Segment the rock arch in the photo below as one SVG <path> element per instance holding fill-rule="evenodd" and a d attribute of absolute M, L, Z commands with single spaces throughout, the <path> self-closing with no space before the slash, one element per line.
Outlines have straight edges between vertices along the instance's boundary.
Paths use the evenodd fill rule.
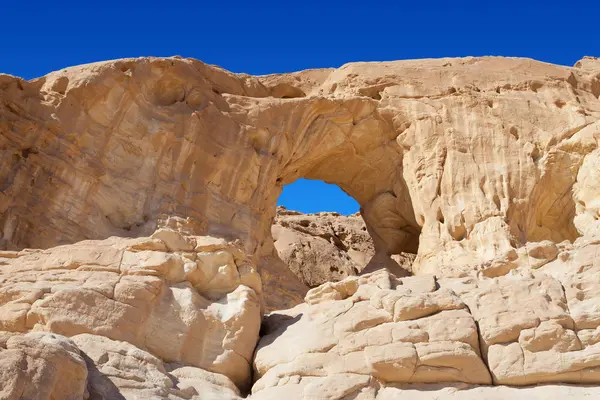
<path fill-rule="evenodd" d="M 389 383 L 461 382 L 472 384 L 521 385 L 555 382 L 597 382 L 599 312 L 598 301 L 600 118 L 598 59 L 586 58 L 571 69 L 522 59 L 474 58 L 350 64 L 337 69 L 254 77 L 175 57 L 122 60 L 70 68 L 29 82 L 0 74 L 0 246 L 11 249 L 39 248 L 0 252 L 0 333 L 1 371 L 9 371 L 9 393 L 51 393 L 58 398 L 80 398 L 89 393 L 128 391 L 135 397 L 187 397 L 211 393 L 236 400 L 252 386 L 252 399 L 308 394 L 341 396 L 393 394 Z M 266 306 L 280 308 L 299 303 L 301 291 L 277 264 L 268 232 L 281 186 L 303 176 L 335 183 L 358 200 L 379 250 L 378 266 L 390 252 L 418 247 L 414 277 L 398 278 L 384 270 L 315 287 L 298 307 L 273 313 L 261 323 Z M 56 371 L 75 377 L 70 383 L 57 378 Z"/>
<path fill-rule="evenodd" d="M 520 260 L 520 250 L 527 242 L 575 240 L 585 228 L 576 226 L 578 214 L 592 215 L 581 191 L 572 192 L 581 164 L 598 146 L 594 135 L 598 133 L 597 63 L 592 62 L 569 68 L 521 59 L 473 58 L 349 64 L 337 69 L 325 69 L 259 77 L 231 73 L 195 60 L 175 57 L 120 60 L 69 68 L 29 82 L 5 75 L 0 76 L 3 192 L 0 203 L 3 248 L 44 247 L 85 239 L 148 234 L 158 226 L 174 226 L 181 231 L 242 239 L 246 250 L 260 265 L 273 250 L 268 232 L 281 186 L 302 176 L 337 184 L 361 204 L 372 234 L 385 253 L 418 246 L 417 271 L 451 276 L 481 272 L 491 276 L 506 273 Z"/>
<path fill-rule="evenodd" d="M 389 123 L 377 111 L 375 101 L 361 98 L 349 102 L 341 100 L 305 101 L 282 103 L 280 107 L 292 110 L 269 110 L 284 116 L 283 126 L 290 126 L 293 130 L 274 136 L 272 146 L 277 149 L 278 163 L 274 188 L 267 196 L 264 207 L 271 217 L 261 229 L 266 243 L 265 252 L 270 252 L 270 224 L 275 208 L 276 201 L 283 187 L 299 178 L 320 180 L 337 185 L 360 204 L 363 218 L 374 241 L 377 253 L 377 264 L 386 265 L 386 261 L 391 262 L 389 255 L 405 251 L 417 253 L 420 228 L 415 220 L 409 193 L 402 174 L 402 153 L 391 132 Z M 269 130 L 269 126 L 259 126 L 257 130 Z"/>

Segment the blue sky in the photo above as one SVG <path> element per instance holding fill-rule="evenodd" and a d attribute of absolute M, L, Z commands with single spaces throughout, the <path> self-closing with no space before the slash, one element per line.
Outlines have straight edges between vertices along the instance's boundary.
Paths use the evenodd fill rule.
<path fill-rule="evenodd" d="M 240 73 L 263 74 L 321 67 L 336 67 L 350 61 L 376 61 L 432 57 L 482 55 L 521 56 L 571 66 L 584 55 L 600 55 L 599 0 L 581 0 L 576 2 L 527 0 L 479 1 L 350 1 L 305 0 L 293 2 L 279 1 L 199 1 L 193 2 L 111 1 L 91 2 L 60 1 L 52 2 L 5 0 L 2 5 L 0 28 L 2 47 L 0 51 L 0 72 L 31 78 L 71 65 L 116 58 L 152 55 L 193 57 Z M 334 210 L 344 213 L 353 213 L 359 208 L 343 196 L 343 192 L 304 181 L 286 187 L 280 203 L 302 211 Z"/>

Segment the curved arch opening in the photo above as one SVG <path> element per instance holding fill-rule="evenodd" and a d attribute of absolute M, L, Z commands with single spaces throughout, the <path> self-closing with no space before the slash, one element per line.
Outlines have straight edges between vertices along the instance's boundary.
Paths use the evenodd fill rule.
<path fill-rule="evenodd" d="M 279 197 L 271 231 L 277 255 L 295 276 L 308 287 L 315 287 L 326 282 L 341 280 L 349 276 L 371 272 L 385 267 L 397 276 L 406 276 L 411 274 L 411 267 L 417 252 L 419 229 L 407 230 L 395 209 L 398 198 L 390 194 L 377 196 L 375 201 L 368 203 L 363 207 L 351 196 L 338 186 L 321 180 L 299 179 L 284 186 Z"/>
<path fill-rule="evenodd" d="M 278 200 L 278 205 L 290 210 L 298 211 L 307 214 L 322 212 L 335 212 L 345 216 L 357 213 L 361 210 L 358 202 L 336 185 L 319 180 L 300 178 L 292 183 L 284 186 Z"/>

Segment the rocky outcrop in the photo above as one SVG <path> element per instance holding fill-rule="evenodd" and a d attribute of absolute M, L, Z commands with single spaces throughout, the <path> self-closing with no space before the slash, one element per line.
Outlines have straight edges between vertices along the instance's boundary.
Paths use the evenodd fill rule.
<path fill-rule="evenodd" d="M 42 250 L 4 251 L 0 271 L 0 327 L 1 399 L 93 398 L 238 399 L 252 384 L 252 399 L 300 398 L 346 398 L 377 399 L 409 394 L 417 396 L 421 390 L 436 391 L 440 398 L 476 394 L 500 398 L 517 389 L 492 389 L 489 384 L 517 386 L 545 383 L 597 384 L 600 361 L 599 262 L 600 243 L 596 240 L 579 240 L 563 249 L 544 265 L 523 265 L 501 277 L 437 278 L 431 274 L 398 278 L 384 270 L 321 285 L 309 291 L 304 303 L 291 309 L 272 312 L 263 321 L 262 336 L 254 353 L 260 322 L 260 279 L 236 244 L 213 238 L 182 235 L 164 228 L 152 236 L 133 239 L 112 238 Z M 595 393 L 594 389 L 561 386 L 555 391 L 574 396 Z M 525 389 L 528 398 L 545 398 L 552 388 Z M 254 373 L 248 371 L 252 361 Z M 446 382 L 443 386 L 426 386 Z"/>
<path fill-rule="evenodd" d="M 25 334 L 13 334 L 0 349 L 0 398 L 4 400 L 33 399 L 61 399 L 70 400 L 91 399 L 102 400 L 156 398 L 174 400 L 190 399 L 229 400 L 241 400 L 240 393 L 237 387 L 225 376 L 194 367 L 177 364 L 166 364 L 152 355 L 126 342 L 113 341 L 103 336 L 80 334 L 70 338 L 46 332 L 32 332 Z"/>
<path fill-rule="evenodd" d="M 520 267 L 505 276 L 493 278 L 445 278 L 423 275 L 398 279 L 384 270 L 359 277 L 350 277 L 338 282 L 325 284 L 308 292 L 305 303 L 289 310 L 270 313 L 264 324 L 265 335 L 261 338 L 254 359 L 257 381 L 253 387 L 253 398 L 261 399 L 306 397 L 340 399 L 345 398 L 377 399 L 403 395 L 417 396 L 420 390 L 438 390 L 439 398 L 477 394 L 490 398 L 501 398 L 513 391 L 528 398 L 547 398 L 550 389 L 541 387 L 520 392 L 511 389 L 493 390 L 468 385 L 501 385 L 520 386 L 548 383 L 597 384 L 600 380 L 600 326 L 598 274 L 600 270 L 600 243 L 579 240 L 558 256 L 556 260 L 541 267 Z M 597 395 L 597 389 L 559 387 L 559 391 L 574 396 Z M 416 385 L 454 381 L 439 389 Z"/>
<path fill-rule="evenodd" d="M 358 214 L 346 216 L 333 212 L 323 212 L 315 214 L 305 214 L 277 206 L 277 213 L 271 230 L 278 256 L 306 286 L 315 287 L 327 282 L 338 281 L 349 276 L 354 276 L 364 271 L 368 272 L 386 267 L 397 276 L 406 276 L 410 273 L 415 254 L 403 253 L 389 256 L 382 265 L 380 256 L 376 254 L 374 245 L 363 218 Z"/>
<path fill-rule="evenodd" d="M 88 373 L 85 362 L 76 345 L 70 340 L 62 336 L 44 332 L 33 332 L 22 335 L 11 332 L 0 332 L 0 399 L 15 400 L 27 398 L 36 399 L 56 399 L 75 400 L 83 398 L 87 391 L 87 383 Z"/>
<path fill-rule="evenodd" d="M 308 286 L 314 287 L 330 281 L 338 281 L 348 276 L 356 275 L 364 268 L 375 253 L 372 242 L 365 225 L 360 215 L 343 216 L 337 213 L 326 212 L 315 214 L 305 214 L 278 207 L 276 217 L 271 230 L 277 252 L 279 256 L 299 279 Z"/>
<path fill-rule="evenodd" d="M 39 399 L 66 398 L 81 398 L 86 387 L 98 399 L 114 399 L 117 392 L 129 398 L 159 396 L 166 398 L 195 398 L 209 389 L 216 393 L 213 398 L 223 398 L 226 391 L 232 399 L 239 394 L 238 388 L 248 391 L 251 375 L 250 364 L 259 333 L 261 319 L 262 291 L 260 277 L 239 246 L 213 237 L 185 236 L 164 227 L 149 237 L 126 239 L 113 237 L 102 241 L 89 241 L 43 250 L 4 251 L 0 255 L 0 332 L 7 338 L 0 352 L 0 360 L 8 364 L 2 373 L 10 375 L 3 381 L 4 399 L 18 399 L 24 393 L 39 393 Z"/>
<path fill-rule="evenodd" d="M 228 377 L 221 374 L 209 372 L 203 369 L 177 363 L 166 363 L 151 354 L 125 342 L 114 341 L 102 336 L 98 336 L 87 334 L 81 334 L 72 338 L 85 358 L 88 370 L 87 389 L 91 399 L 107 400 L 114 399 L 137 399 L 154 398 L 174 400 L 186 399 L 231 400 L 241 400 L 240 391 Z"/>
<path fill-rule="evenodd" d="M 326 381 L 319 378 L 312 378 L 303 379 L 300 383 L 271 388 L 261 391 L 259 395 L 253 398 L 263 400 L 275 400 L 283 398 L 293 400 L 303 400 L 308 398 L 339 399 L 354 398 L 362 400 L 394 400 L 398 399 L 429 400 L 433 398 L 437 400 L 479 400 L 483 399 L 490 400 L 520 399 L 527 400 L 565 399 L 595 398 L 598 394 L 598 388 L 589 386 L 553 385 L 545 385 L 519 388 L 507 386 L 481 386 L 466 384 L 445 383 L 441 384 L 406 384 L 388 385 L 379 389 L 373 386 L 355 385 L 356 381 L 351 381 L 352 377 L 340 375 Z M 325 385 L 329 389 L 325 394 L 322 390 Z M 312 388 L 321 388 L 316 393 Z M 308 397 L 317 395 L 325 397 Z M 342 393 L 348 393 L 345 397 Z"/>
<path fill-rule="evenodd" d="M 594 226 L 594 172 L 600 111 L 599 88 L 600 62 L 589 58 L 570 68 L 523 59 L 490 57 L 349 64 L 339 68 L 260 77 L 233 74 L 195 60 L 174 57 L 119 60 L 64 69 L 30 82 L 4 75 L 0 79 L 0 123 L 2 160 L 0 180 L 4 182 L 0 206 L 3 244 L 7 248 L 41 248 L 88 239 L 149 235 L 173 215 L 186 218 L 188 232 L 241 239 L 247 252 L 267 271 L 275 253 L 270 232 L 277 197 L 284 185 L 302 177 L 335 183 L 358 201 L 380 258 L 401 252 L 418 253 L 413 270 L 455 277 L 482 271 L 490 277 L 512 269 L 517 250 L 531 242 L 574 240 Z"/>
<path fill-rule="evenodd" d="M 449 382 L 429 389 L 441 396 L 545 396 L 550 389 L 493 388 L 489 385 L 519 386 L 543 383 L 600 383 L 598 259 L 600 134 L 600 60 L 589 57 L 568 68 L 525 59 L 491 57 L 348 64 L 339 68 L 258 77 L 231 73 L 192 59 L 175 57 L 118 60 L 64 69 L 31 81 L 0 74 L 0 396 L 12 398 L 236 398 L 251 390 L 253 398 L 381 399 L 412 394 L 432 383 Z M 349 224 L 336 222 L 333 215 L 276 217 L 276 203 L 283 186 L 303 177 L 336 184 L 360 203 L 362 222 L 356 215 Z M 561 386 L 555 393 L 588 395 L 595 389 Z M 417 254 L 407 277 L 402 254 Z M 267 317 L 259 334 L 263 312 L 272 311 Z"/>
<path fill-rule="evenodd" d="M 491 384 L 491 377 L 481 358 L 476 324 L 463 301 L 450 290 L 436 289 L 435 280 L 430 276 L 404 278 L 399 280 L 383 270 L 360 278 L 350 278 L 334 284 L 328 284 L 312 290 L 307 296 L 307 304 L 293 309 L 286 313 L 289 319 L 275 315 L 279 320 L 261 340 L 256 352 L 254 363 L 258 379 L 253 388 L 255 392 L 293 380 L 297 382 L 305 376 L 331 378 L 337 374 L 355 376 L 345 381 L 360 381 L 364 387 L 373 377 L 386 382 L 425 382 L 458 381 L 479 384 Z"/>

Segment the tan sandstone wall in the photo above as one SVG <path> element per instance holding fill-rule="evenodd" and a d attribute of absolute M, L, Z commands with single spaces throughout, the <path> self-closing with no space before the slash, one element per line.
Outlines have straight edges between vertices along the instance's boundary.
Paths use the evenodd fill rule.
<path fill-rule="evenodd" d="M 0 357 L 0 398 L 78 399 L 147 398 L 182 399 L 238 398 L 249 390 L 256 399 L 385 399 L 430 389 L 441 396 L 529 396 L 546 399 L 550 389 L 523 390 L 485 386 L 547 383 L 600 384 L 599 250 L 600 190 L 600 60 L 586 57 L 571 68 L 524 59 L 491 57 L 346 64 L 339 68 L 258 77 L 231 73 L 192 59 L 175 57 L 118 60 L 68 68 L 31 81 L 0 74 Z M 301 177 L 335 183 L 358 201 L 373 247 L 371 273 L 309 288 L 279 259 L 271 230 L 281 188 Z M 411 277 L 399 277 L 377 268 L 396 265 L 394 257 L 403 252 L 416 253 Z M 593 388 L 559 386 L 556 393 L 594 395 Z M 264 310 L 295 308 L 270 314 L 260 328 Z M 443 388 L 427 388 L 431 383 L 452 382 Z"/>
<path fill-rule="evenodd" d="M 515 260 L 515 250 L 527 242 L 574 240 L 587 228 L 575 225 L 576 215 L 589 213 L 581 190 L 573 198 L 572 189 L 587 155 L 595 151 L 599 109 L 599 63 L 587 58 L 572 69 L 529 60 L 491 57 L 349 64 L 335 70 L 318 70 L 262 77 L 236 75 L 195 60 L 176 58 L 122 60 L 69 68 L 29 82 L 5 75 L 1 77 L 2 119 L 2 235 L 5 248 L 44 247 L 83 239 L 149 234 L 169 216 L 176 215 L 189 219 L 188 231 L 241 238 L 250 254 L 264 255 L 273 253 L 269 230 L 280 188 L 302 176 L 337 184 L 359 202 L 377 246 L 385 253 L 419 249 L 416 270 L 458 276 L 478 269 L 492 276 Z"/>

